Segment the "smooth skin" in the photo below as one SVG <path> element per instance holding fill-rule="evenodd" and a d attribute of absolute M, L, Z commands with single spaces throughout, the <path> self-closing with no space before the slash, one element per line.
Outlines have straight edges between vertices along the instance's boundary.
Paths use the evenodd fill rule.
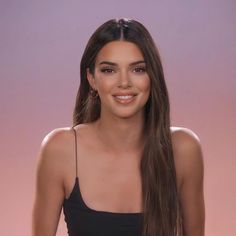
<path fill-rule="evenodd" d="M 141 179 L 139 166 L 143 145 L 142 131 L 143 127 L 144 107 L 150 93 L 150 80 L 146 70 L 145 63 L 142 53 L 135 44 L 122 41 L 116 41 L 107 44 L 100 51 L 96 59 L 94 76 L 87 71 L 87 77 L 90 84 L 99 94 L 101 101 L 101 117 L 94 123 L 76 125 L 76 130 L 78 150 L 78 173 L 82 197 L 87 206 L 98 211 L 119 212 L 142 212 L 142 202 Z M 44 139 L 40 148 L 38 161 L 35 200 L 33 212 L 33 236 L 55 236 L 64 199 L 69 197 L 75 183 L 75 142 L 73 130 L 69 128 L 59 128 L 50 132 Z M 203 189 L 203 157 L 199 139 L 195 133 L 187 128 L 177 127 L 171 127 L 172 140 L 177 177 L 178 192 L 180 197 L 184 220 L 184 230 L 186 236 L 204 236 L 205 211 Z M 121 97 L 125 95 L 130 97 Z"/>

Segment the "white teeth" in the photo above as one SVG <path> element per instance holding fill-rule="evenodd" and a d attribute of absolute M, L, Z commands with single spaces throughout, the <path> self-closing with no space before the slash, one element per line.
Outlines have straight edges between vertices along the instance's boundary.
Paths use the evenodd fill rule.
<path fill-rule="evenodd" d="M 126 95 L 122 96 L 115 96 L 116 98 L 126 100 L 124 99 L 129 99 L 133 97 L 132 95 Z"/>

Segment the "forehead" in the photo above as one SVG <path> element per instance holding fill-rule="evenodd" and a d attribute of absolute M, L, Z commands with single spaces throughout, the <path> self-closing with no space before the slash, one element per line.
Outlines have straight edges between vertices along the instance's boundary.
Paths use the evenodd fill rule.
<path fill-rule="evenodd" d="M 108 61 L 117 62 L 115 63 L 123 62 L 123 63 L 127 62 L 127 63 L 139 60 L 143 60 L 143 55 L 141 51 L 136 44 L 132 43 L 133 42 L 121 41 L 112 41 L 114 42 L 107 43 L 99 52 L 96 59 L 97 62 L 100 62 L 104 60 Z"/>

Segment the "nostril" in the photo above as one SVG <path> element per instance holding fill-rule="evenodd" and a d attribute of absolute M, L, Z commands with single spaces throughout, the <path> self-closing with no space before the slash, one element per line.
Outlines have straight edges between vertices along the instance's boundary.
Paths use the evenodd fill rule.
<path fill-rule="evenodd" d="M 121 83 L 121 85 L 120 83 L 118 87 L 123 88 L 130 88 L 132 86 L 128 83 Z"/>

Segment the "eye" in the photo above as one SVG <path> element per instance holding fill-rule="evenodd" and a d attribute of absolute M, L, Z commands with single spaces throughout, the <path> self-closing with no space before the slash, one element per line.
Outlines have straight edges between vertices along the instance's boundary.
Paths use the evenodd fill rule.
<path fill-rule="evenodd" d="M 144 67 L 136 67 L 132 70 L 136 73 L 145 73 L 146 72 L 146 68 Z"/>
<path fill-rule="evenodd" d="M 114 73 L 115 71 L 111 68 L 103 68 L 102 67 L 101 72 L 107 74 Z"/>

